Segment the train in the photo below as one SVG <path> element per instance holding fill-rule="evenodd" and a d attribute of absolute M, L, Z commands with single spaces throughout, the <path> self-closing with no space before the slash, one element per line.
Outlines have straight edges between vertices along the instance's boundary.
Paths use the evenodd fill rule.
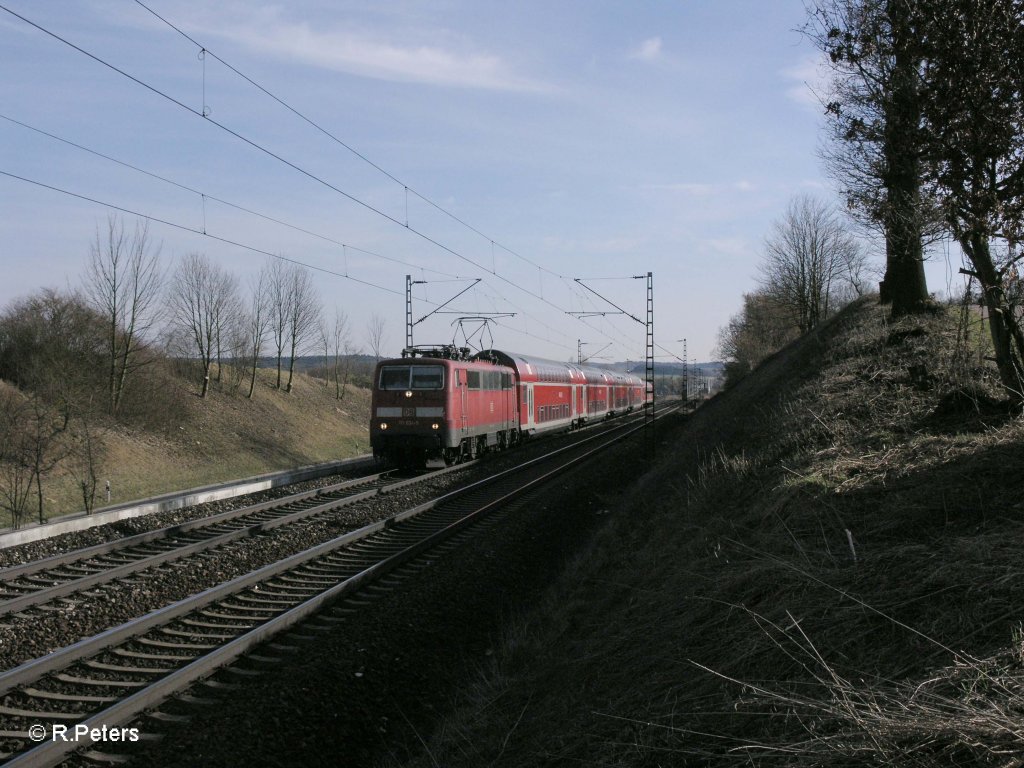
<path fill-rule="evenodd" d="M 403 467 L 421 467 L 433 459 L 452 465 L 487 452 L 511 447 L 532 435 L 578 428 L 586 424 L 647 405 L 647 383 L 634 375 L 492 349 L 471 354 L 468 348 L 446 347 L 404 350 L 401 358 L 381 360 L 374 369 L 369 440 L 376 459 Z"/>

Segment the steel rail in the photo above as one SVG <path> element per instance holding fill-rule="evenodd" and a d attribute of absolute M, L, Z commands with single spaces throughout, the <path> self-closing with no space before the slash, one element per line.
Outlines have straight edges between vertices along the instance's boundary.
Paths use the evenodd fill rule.
<path fill-rule="evenodd" d="M 196 541 L 178 544 L 168 540 L 194 531 L 198 533 L 233 522 L 237 525 L 242 518 L 251 517 L 319 497 L 341 492 L 354 487 L 373 484 L 385 476 L 389 471 L 364 476 L 316 489 L 106 542 L 0 570 L 0 590 L 23 592 L 16 597 L 0 598 L 0 616 L 12 614 L 143 571 L 279 527 L 287 525 L 383 494 L 467 467 L 470 461 L 433 472 L 428 475 L 391 483 L 358 494 L 341 496 L 310 508 L 262 520 Z M 41 581 L 57 582 L 48 586 L 16 584 L 13 580 L 43 574 Z M 159 546 L 172 545 L 167 550 L 150 554 L 126 551 L 150 543 Z M 94 562 L 98 557 L 119 556 L 129 559 L 118 564 Z M 52 572 L 64 568 L 74 568 L 91 572 L 78 575 Z M 590 427 L 608 426 L 603 421 Z"/>
<path fill-rule="evenodd" d="M 285 526 L 353 504 L 439 475 L 449 470 L 441 470 L 432 474 L 390 483 L 360 493 L 341 495 L 309 508 L 274 517 L 191 543 L 185 543 L 155 554 L 147 555 L 47 587 L 43 586 L 19 596 L 0 601 L 0 616 L 13 613 L 109 582 L 169 562 L 177 560 L 279 527 Z M 164 542 L 169 538 L 190 531 L 201 531 L 243 518 L 320 497 L 328 497 L 354 487 L 373 484 L 389 473 L 385 472 L 211 516 L 78 550 L 31 563 L 24 567 L 39 566 L 28 572 L 36 574 L 81 563 L 93 568 L 100 565 L 88 562 L 101 555 L 123 554 L 134 558 L 123 551 L 143 544 Z M 13 569 L 0 572 L 1 579 Z"/>
<path fill-rule="evenodd" d="M 587 449 L 532 478 L 477 504 L 468 512 L 459 512 L 452 522 L 441 521 L 441 527 L 416 540 L 290 608 L 180 667 L 109 707 L 78 722 L 89 729 L 118 726 L 178 690 L 210 674 L 272 636 L 304 620 L 338 598 L 391 571 L 479 520 L 482 516 L 645 428 L 627 424 L 600 434 L 593 435 L 402 512 L 390 518 L 373 523 L 181 601 L 27 663 L 0 675 L 0 696 L 78 662 L 223 599 L 238 595 L 246 588 L 299 569 L 317 559 L 341 555 L 346 546 L 379 533 L 401 533 L 406 526 L 401 525 L 486 488 L 497 485 L 572 450 Z M 80 741 L 70 742 L 51 740 L 14 756 L 5 766 L 53 766 L 71 752 L 94 744 L 89 732 Z"/>

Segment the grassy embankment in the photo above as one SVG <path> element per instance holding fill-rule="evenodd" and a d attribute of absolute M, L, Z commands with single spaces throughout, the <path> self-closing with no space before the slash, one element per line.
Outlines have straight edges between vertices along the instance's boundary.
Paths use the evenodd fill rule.
<path fill-rule="evenodd" d="M 1024 758 L 1024 567 L 1024 423 L 991 400 L 991 384 L 981 384 L 985 341 L 975 323 L 966 334 L 957 311 L 892 323 L 876 304 L 861 302 L 768 361 L 736 388 L 706 405 L 631 494 L 632 506 L 619 510 L 552 587 L 544 603 L 527 610 L 507 629 L 486 669 L 471 675 L 463 696 L 409 766 L 668 765 L 1021 765 Z"/>
<path fill-rule="evenodd" d="M 188 391 L 175 396 L 176 417 L 156 429 L 115 427 L 99 428 L 102 448 L 96 506 L 103 507 L 105 481 L 110 480 L 113 503 L 284 469 L 368 453 L 369 391 L 350 386 L 344 399 L 339 402 L 320 380 L 297 373 L 291 394 L 273 388 L 274 371 L 261 369 L 252 401 L 241 392 L 211 391 L 205 400 Z M 43 481 L 46 517 L 81 511 L 83 504 L 75 479 L 61 465 Z M 35 505 L 30 503 L 29 520 L 35 519 Z M 185 382 L 174 382 L 177 386 L 186 387 Z"/>

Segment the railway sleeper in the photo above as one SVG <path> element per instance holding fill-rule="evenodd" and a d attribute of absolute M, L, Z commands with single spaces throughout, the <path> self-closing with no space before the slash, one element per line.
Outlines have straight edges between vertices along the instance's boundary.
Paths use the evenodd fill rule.
<path fill-rule="evenodd" d="M 22 717 L 35 720 L 43 719 L 48 720 L 79 720 L 83 717 L 81 712 L 44 711 L 32 710 L 27 710 L 4 705 L 0 705 L 0 714 L 15 717 Z"/>
<path fill-rule="evenodd" d="M 133 681 L 123 680 L 117 681 L 88 678 L 62 673 L 58 673 L 53 676 L 56 680 L 70 684 L 98 687 L 139 688 L 149 685 L 149 683 L 144 681 Z"/>
<path fill-rule="evenodd" d="M 282 661 L 281 657 L 275 656 L 270 656 L 253 653 L 245 655 L 245 660 L 254 661 L 265 664 L 276 664 Z"/>
<path fill-rule="evenodd" d="M 139 675 L 160 676 L 168 674 L 174 671 L 174 668 L 144 667 L 125 666 L 92 660 L 88 660 L 82 663 L 94 669 L 122 674 Z"/>
<path fill-rule="evenodd" d="M 184 663 L 189 663 L 202 654 L 199 653 L 186 655 L 181 655 L 150 653 L 130 650 L 122 648 L 113 648 L 110 652 L 118 656 L 125 658 L 152 661 L 160 661 Z"/>
<path fill-rule="evenodd" d="M 67 694 L 49 691 L 45 691 L 34 688 L 26 688 L 21 692 L 33 698 L 61 701 L 99 703 L 99 704 L 115 702 L 120 699 L 116 696 L 105 696 L 74 694 Z"/>
<path fill-rule="evenodd" d="M 269 590 L 254 588 L 253 591 L 259 598 L 284 598 L 279 602 L 286 603 L 292 603 L 297 599 L 301 599 L 316 594 L 318 590 L 300 588 L 298 587 L 291 587 L 291 592 L 280 592 Z"/>
<path fill-rule="evenodd" d="M 244 623 L 248 625 L 245 629 L 250 629 L 263 622 L 261 619 L 255 619 L 250 615 L 237 615 L 227 614 L 208 609 L 203 609 L 197 613 L 208 618 L 221 619 L 236 622 Z M 247 612 L 251 615 L 251 609 Z M 242 611 L 247 609 L 238 609 Z"/>
<path fill-rule="evenodd" d="M 227 673 L 228 673 L 244 677 L 256 677 L 262 675 L 264 671 L 258 670 L 246 669 L 233 665 L 224 668 Z"/>
<path fill-rule="evenodd" d="M 189 715 L 167 713 L 160 710 L 148 712 L 147 717 L 159 722 L 184 724 L 192 721 L 193 717 Z"/>
<path fill-rule="evenodd" d="M 225 642 L 233 639 L 239 635 L 237 634 L 211 633 L 190 632 L 162 627 L 159 631 L 165 634 L 175 637 L 179 637 L 203 639 L 216 640 Z M 208 646 L 212 648 L 216 646 Z"/>
<path fill-rule="evenodd" d="M 203 643 L 187 643 L 157 640 L 144 637 L 138 637 L 135 641 L 148 647 L 163 648 L 181 650 L 194 650 L 198 651 L 211 650 L 219 646 L 217 644 Z"/>
<path fill-rule="evenodd" d="M 130 756 L 126 754 L 122 754 L 105 752 L 90 749 L 83 752 L 82 756 L 94 762 L 111 765 L 123 765 L 130 762 Z"/>
<path fill-rule="evenodd" d="M 247 603 L 252 603 L 256 605 L 262 605 L 273 606 L 281 608 L 287 608 L 295 605 L 302 601 L 300 596 L 292 596 L 288 599 L 266 599 L 261 597 L 241 594 L 236 596 L 232 599 Z M 316 594 L 316 591 L 311 590 L 309 595 Z"/>

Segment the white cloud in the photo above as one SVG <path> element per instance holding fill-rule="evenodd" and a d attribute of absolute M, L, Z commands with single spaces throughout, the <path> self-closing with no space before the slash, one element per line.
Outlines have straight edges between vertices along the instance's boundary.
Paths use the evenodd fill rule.
<path fill-rule="evenodd" d="M 629 54 L 629 58 L 637 59 L 647 61 L 652 61 L 657 59 L 661 56 L 662 48 L 662 41 L 660 37 L 654 37 L 643 41 L 638 48 Z"/>
<path fill-rule="evenodd" d="M 785 92 L 789 99 L 801 105 L 820 112 L 822 101 L 826 99 L 829 91 L 829 80 L 828 71 L 823 58 L 819 57 L 806 57 L 796 65 L 781 71 L 782 78 L 790 82 Z"/>
<path fill-rule="evenodd" d="M 688 197 L 701 198 L 709 198 L 720 195 L 727 194 L 752 192 L 756 190 L 754 183 L 744 179 L 736 182 L 714 183 L 682 182 L 643 185 L 641 189 L 649 191 L 660 191 L 677 193 Z"/>
<path fill-rule="evenodd" d="M 302 61 L 317 67 L 383 80 L 422 83 L 445 86 L 518 91 L 550 91 L 547 85 L 516 73 L 498 54 L 471 50 L 470 45 L 453 41 L 446 47 L 436 43 L 404 42 L 356 30 L 312 27 L 308 22 L 293 22 L 283 19 L 278 12 L 265 10 L 250 16 L 247 22 L 239 24 L 233 19 L 226 24 L 207 26 L 221 36 L 256 50 L 284 58 Z"/>
<path fill-rule="evenodd" d="M 709 238 L 699 242 L 699 247 L 717 256 L 728 257 L 734 259 L 741 259 L 749 256 L 755 250 L 745 237 L 723 237 L 721 238 Z"/>

